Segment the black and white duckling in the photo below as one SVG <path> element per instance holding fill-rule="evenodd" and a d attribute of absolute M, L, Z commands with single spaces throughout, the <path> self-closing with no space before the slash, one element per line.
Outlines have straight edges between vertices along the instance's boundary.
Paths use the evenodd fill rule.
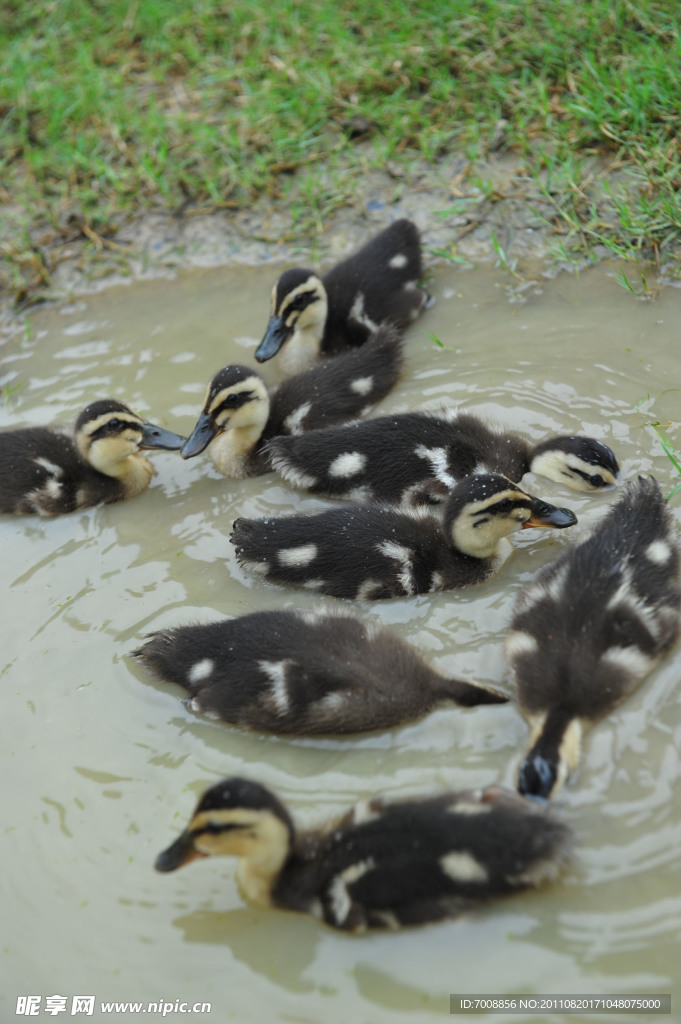
<path fill-rule="evenodd" d="M 519 772 L 519 792 L 548 798 L 555 793 L 578 763 L 582 733 L 634 691 L 676 639 L 679 630 L 681 597 L 679 536 L 676 524 L 655 479 L 641 477 L 627 484 L 621 497 L 586 538 L 573 544 L 557 560 L 544 567 L 519 596 L 506 646 L 520 708 L 531 729 L 530 747 Z"/>
<path fill-rule="evenodd" d="M 554 880 L 568 859 L 574 842 L 570 828 L 549 813 L 548 808 L 499 787 L 394 801 L 378 797 L 358 803 L 343 816 L 314 830 L 297 831 L 291 815 L 280 800 L 263 785 L 241 778 L 227 778 L 204 792 L 184 832 L 156 858 L 155 867 L 160 872 L 170 872 L 200 857 L 223 855 L 239 857 L 236 879 L 242 897 L 250 904 L 311 914 L 335 928 L 357 933 L 371 928 L 394 929 L 453 917 L 487 900 Z"/>
<path fill-rule="evenodd" d="M 422 510 L 403 511 L 378 505 L 337 506 L 318 514 L 256 520 L 236 519 L 231 537 L 241 566 L 273 582 L 300 586 L 333 596 L 369 600 L 398 597 L 459 588 L 484 581 L 495 574 L 513 549 L 506 537 L 517 530 L 534 526 L 565 528 L 577 522 L 575 514 L 537 499 L 502 476 L 486 474 L 467 477 L 454 488 L 444 509 L 444 522 Z"/>
<path fill-rule="evenodd" d="M 237 365 L 225 367 L 215 375 L 208 387 L 203 409 L 191 435 L 181 449 L 182 458 L 190 458 L 202 452 L 210 443 L 210 455 L 219 471 L 229 477 L 247 477 L 272 471 L 264 445 L 278 434 L 295 434 L 345 422 L 352 419 L 386 396 L 398 380 L 402 364 L 402 341 L 393 327 L 384 324 L 363 347 L 322 363 L 281 383 L 269 394 L 260 375 L 248 367 Z"/>
<path fill-rule="evenodd" d="M 363 247 L 321 277 L 310 269 L 292 269 L 283 273 L 273 287 L 271 313 L 266 332 L 254 356 L 261 363 L 281 352 L 282 368 L 288 373 L 297 373 L 313 364 L 318 357 L 332 356 L 364 344 L 381 323 L 387 322 L 402 330 L 415 320 L 431 297 L 419 284 L 422 276 L 421 248 L 419 234 L 415 225 L 407 219 L 400 219 L 378 234 Z"/>
<path fill-rule="evenodd" d="M 442 675 L 420 657 L 413 648 L 388 629 L 373 626 L 343 612 L 307 612 L 288 610 L 259 612 L 205 625 L 188 625 L 156 632 L 135 654 L 160 680 L 179 684 L 190 693 L 192 709 L 243 727 L 280 734 L 351 733 L 393 727 L 422 716 L 443 702 L 452 701 L 463 706 L 506 702 L 507 697 L 499 692 Z"/>
<path fill-rule="evenodd" d="M 134 498 L 147 487 L 154 472 L 152 465 L 140 451 L 144 449 L 179 450 L 186 438 L 147 422 L 118 400 L 106 399 L 90 403 L 77 418 L 73 438 L 44 427 L 30 427 L 0 432 L 0 511 L 4 513 L 52 515 L 69 513 L 77 509 Z"/>
<path fill-rule="evenodd" d="M 605 444 L 589 436 L 571 435 L 552 437 L 535 446 L 513 431 L 491 429 L 475 415 L 449 410 L 383 416 L 299 438 L 274 438 L 269 447 L 271 465 L 287 482 L 315 493 L 335 497 L 352 497 L 409 505 L 443 502 L 457 481 L 475 472 L 499 473 L 518 483 L 530 471 L 576 490 L 587 492 L 616 484 L 620 468 L 612 451 Z"/>

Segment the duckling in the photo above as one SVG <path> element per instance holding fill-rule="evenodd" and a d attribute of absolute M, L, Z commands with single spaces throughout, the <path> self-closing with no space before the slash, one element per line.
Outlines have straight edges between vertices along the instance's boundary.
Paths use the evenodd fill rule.
<path fill-rule="evenodd" d="M 444 511 L 444 523 L 422 510 L 403 511 L 379 505 L 339 506 L 314 515 L 254 520 L 236 519 L 231 537 L 241 566 L 273 582 L 297 585 L 334 596 L 368 600 L 387 598 L 458 588 L 483 581 L 495 574 L 513 549 L 506 538 L 515 531 L 534 526 L 565 528 L 577 522 L 574 513 L 541 501 L 500 475 L 485 474 L 467 477 L 453 489 Z"/>
<path fill-rule="evenodd" d="M 273 287 L 271 316 L 264 336 L 254 356 L 263 363 L 282 350 L 281 363 L 286 373 L 297 373 L 313 364 L 319 356 L 326 357 L 363 345 L 382 322 L 389 322 L 401 331 L 417 318 L 422 309 L 431 301 L 427 291 L 418 285 L 422 275 L 420 238 L 416 226 L 407 219 L 399 219 L 382 231 L 358 251 L 333 268 L 322 278 L 310 269 L 292 269 L 283 273 Z"/>
<path fill-rule="evenodd" d="M 225 367 L 214 376 L 208 387 L 202 412 L 191 435 L 182 447 L 181 456 L 186 459 L 196 456 L 210 444 L 210 454 L 218 470 L 226 476 L 245 477 L 270 472 L 269 458 L 264 449 L 268 440 L 279 434 L 294 434 L 348 421 L 387 395 L 398 379 L 402 364 L 402 342 L 394 328 L 384 324 L 363 347 L 321 364 L 281 383 L 269 395 L 261 376 L 248 367 L 237 365 Z"/>
<path fill-rule="evenodd" d="M 343 612 L 264 611 L 205 625 L 190 625 L 157 632 L 134 654 L 161 680 L 182 685 L 192 697 L 191 708 L 239 726 L 281 734 L 350 733 L 393 727 L 421 716 L 446 700 L 467 707 L 482 703 L 505 703 L 508 697 L 494 690 L 442 675 L 423 660 L 412 647 L 386 628 L 373 626 Z"/>
<path fill-rule="evenodd" d="M 74 439 L 45 427 L 31 427 L 0 432 L 0 511 L 4 513 L 56 515 L 104 503 L 111 503 L 135 497 L 147 487 L 154 471 L 150 462 L 139 451 L 143 449 L 179 450 L 185 438 L 147 422 L 118 400 L 104 399 L 89 404 L 76 419 Z"/>
<path fill-rule="evenodd" d="M 573 844 L 572 831 L 543 807 L 500 787 L 446 793 L 419 799 L 389 800 L 379 797 L 358 803 L 340 818 L 308 831 L 298 833 L 290 814 L 281 801 L 263 785 L 243 778 L 226 778 L 204 792 L 184 832 L 155 859 L 156 870 L 168 873 L 200 857 L 223 855 L 240 857 L 235 878 L 242 896 L 248 903 L 311 914 L 333 927 L 358 934 L 370 928 L 393 929 L 454 917 L 477 903 L 554 880 L 569 858 Z"/>
<path fill-rule="evenodd" d="M 478 416 L 449 409 L 384 416 L 338 428 L 326 429 L 305 437 L 275 438 L 268 447 L 272 467 L 290 484 L 330 497 L 354 497 L 410 505 L 443 502 L 457 481 L 475 472 L 499 473 L 518 483 L 530 471 L 579 491 L 587 492 L 616 484 L 620 468 L 611 449 L 592 437 L 568 435 L 550 438 L 535 446 L 513 431 L 490 429 Z"/>
<path fill-rule="evenodd" d="M 582 733 L 633 692 L 675 640 L 679 631 L 681 595 L 680 566 L 681 550 L 676 523 L 655 479 L 641 477 L 628 483 L 620 499 L 586 538 L 574 544 L 555 561 L 542 568 L 518 599 L 506 645 L 520 709 L 531 728 L 530 748 L 519 771 L 519 791 L 525 795 L 552 797 L 578 763 Z"/>

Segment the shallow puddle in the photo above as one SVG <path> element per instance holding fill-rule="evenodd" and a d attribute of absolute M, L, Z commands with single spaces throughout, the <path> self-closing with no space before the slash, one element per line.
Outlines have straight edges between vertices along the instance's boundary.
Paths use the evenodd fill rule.
<path fill-rule="evenodd" d="M 274 476 L 226 482 L 205 455 L 184 463 L 175 452 L 151 455 L 158 472 L 148 492 L 131 502 L 51 520 L 1 517 L 4 598 L 2 758 L 4 776 L 2 1018 L 10 1020 L 19 995 L 68 996 L 93 995 L 99 1000 L 210 1002 L 220 1021 L 429 1021 L 448 1014 L 450 993 L 670 992 L 681 998 L 678 979 L 681 876 L 680 750 L 681 746 L 681 651 L 676 650 L 632 698 L 587 736 L 582 766 L 556 802 L 579 834 L 579 855 L 559 883 L 491 905 L 456 921 L 400 933 L 348 938 L 308 918 L 245 908 L 236 890 L 232 860 L 205 861 L 168 876 L 153 872 L 153 859 L 183 827 L 201 790 L 219 777 L 238 772 L 275 788 L 305 825 L 324 820 L 362 796 L 502 784 L 512 786 L 528 730 L 513 706 L 439 711 L 413 725 L 361 738 L 292 740 L 253 735 L 203 719 L 185 708 L 180 689 L 156 685 L 127 655 L 151 629 L 267 608 L 316 605 L 314 594 L 267 587 L 238 570 L 228 538 L 234 516 L 319 508 L 322 503 L 291 490 Z M 627 477 L 652 470 L 667 493 L 677 481 L 650 422 L 661 421 L 678 449 L 681 443 L 678 421 L 680 291 L 667 289 L 652 303 L 638 301 L 601 268 L 579 276 L 538 281 L 511 296 L 508 275 L 483 269 L 438 271 L 431 285 L 438 302 L 410 331 L 405 379 L 379 411 L 400 411 L 447 398 L 539 439 L 555 432 L 587 432 L 612 445 Z M 213 371 L 229 362 L 248 362 L 265 326 L 274 270 L 216 269 L 114 289 L 32 316 L 26 336 L 0 351 L 0 427 L 50 422 L 68 427 L 94 397 L 116 396 L 163 426 L 188 434 Z M 507 685 L 502 642 L 516 593 L 539 567 L 570 543 L 569 535 L 528 531 L 497 579 L 476 590 L 373 604 L 361 610 L 368 619 L 392 625 L 440 666 L 466 677 Z M 585 497 L 528 476 L 530 490 L 574 509 L 587 525 L 616 495 Z"/>

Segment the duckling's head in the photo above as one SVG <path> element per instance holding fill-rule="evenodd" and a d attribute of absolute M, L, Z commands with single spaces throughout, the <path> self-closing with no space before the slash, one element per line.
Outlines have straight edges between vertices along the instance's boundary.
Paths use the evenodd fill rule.
<path fill-rule="evenodd" d="M 128 472 L 127 460 L 143 449 L 179 450 L 186 439 L 140 418 L 123 403 L 110 399 L 91 402 L 79 416 L 75 425 L 75 441 L 83 457 L 97 470 L 109 476 L 116 477 L 126 476 Z"/>
<path fill-rule="evenodd" d="M 255 358 L 260 362 L 266 361 L 274 356 L 290 338 L 292 345 L 314 349 L 314 355 L 318 355 L 327 317 L 328 303 L 326 290 L 321 279 L 311 270 L 296 268 L 283 273 L 273 287 L 271 303 L 271 316 L 264 336 L 255 353 Z"/>
<path fill-rule="evenodd" d="M 578 520 L 570 509 L 558 508 L 533 496 L 500 474 L 480 474 L 466 477 L 453 489 L 447 503 L 444 522 L 455 547 L 460 551 L 473 557 L 486 558 L 495 556 L 500 541 L 517 530 L 538 526 L 562 529 L 574 525 Z"/>
<path fill-rule="evenodd" d="M 615 487 L 619 480 L 620 467 L 612 450 L 602 442 L 588 436 L 566 435 L 548 439 L 533 449 L 530 458 L 530 470 L 539 475 L 564 484 L 574 490 L 588 492 L 599 489 Z"/>
<path fill-rule="evenodd" d="M 182 458 L 188 459 L 204 451 L 213 439 L 227 431 L 244 431 L 248 436 L 243 447 L 252 447 L 261 436 L 269 415 L 270 403 L 266 387 L 261 377 L 250 368 L 242 365 L 230 365 L 217 372 L 208 386 L 202 411 L 192 433 L 181 449 Z"/>
<path fill-rule="evenodd" d="M 243 858 L 258 866 L 260 875 L 271 877 L 281 869 L 293 842 L 294 828 L 292 820 L 283 804 L 263 785 L 241 778 L 233 777 L 224 779 L 207 790 L 202 796 L 185 830 L 173 844 L 156 857 L 155 868 L 161 872 L 170 872 L 198 858 L 216 855 L 225 855 Z"/>

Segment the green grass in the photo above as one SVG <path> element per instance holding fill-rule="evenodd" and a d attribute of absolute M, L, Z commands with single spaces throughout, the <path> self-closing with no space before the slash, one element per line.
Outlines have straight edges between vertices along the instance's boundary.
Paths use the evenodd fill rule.
<path fill-rule="evenodd" d="M 681 476 L 681 453 L 679 453 L 661 428 L 662 424 L 658 422 L 651 422 L 649 425 L 655 432 L 659 440 L 664 451 L 677 473 Z M 681 483 L 678 483 L 670 492 L 667 496 L 667 501 L 681 490 Z"/>
<path fill-rule="evenodd" d="M 31 231 L 43 222 L 64 233 L 80 223 L 99 235 L 109 233 L 122 218 L 153 206 L 243 206 L 264 194 L 287 201 L 294 172 L 303 185 L 295 197 L 302 228 L 317 231 L 330 211 L 353 198 L 368 157 L 353 137 L 358 131 L 371 137 L 374 162 L 434 161 L 458 148 L 473 162 L 484 154 L 501 118 L 507 122 L 504 144 L 522 157 L 527 175 L 553 209 L 551 220 L 565 255 L 604 244 L 618 255 L 665 259 L 681 240 L 681 53 L 679 0 L 426 0 L 410 7 L 401 0 L 271 0 L 196 0 L 191 4 L 141 0 L 0 0 L 0 200 L 27 208 L 27 235 L 4 246 L 18 273 L 45 277 Z M 635 172 L 635 185 L 624 191 L 594 192 L 589 159 L 596 155 Z"/>

